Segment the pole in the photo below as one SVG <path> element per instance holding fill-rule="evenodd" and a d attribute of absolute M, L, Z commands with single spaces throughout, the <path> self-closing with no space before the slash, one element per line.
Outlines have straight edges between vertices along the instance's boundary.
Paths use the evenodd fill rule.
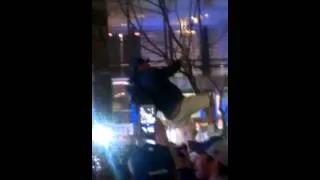
<path fill-rule="evenodd" d="M 201 42 L 202 32 L 202 26 L 201 11 L 201 4 L 200 0 L 197 0 L 197 4 L 198 18 L 198 22 L 199 34 L 200 40 Z M 199 48 L 201 49 L 202 47 L 202 43 L 200 42 Z M 201 50 L 200 51 L 201 53 Z M 202 55 L 201 56 L 202 58 Z"/>
<path fill-rule="evenodd" d="M 168 55 L 168 29 L 167 25 L 168 26 L 165 19 L 165 14 L 163 14 L 163 22 L 164 38 L 165 54 Z M 166 4 L 164 3 L 166 3 L 164 0 L 163 5 L 165 9 L 164 13 L 167 13 Z"/>

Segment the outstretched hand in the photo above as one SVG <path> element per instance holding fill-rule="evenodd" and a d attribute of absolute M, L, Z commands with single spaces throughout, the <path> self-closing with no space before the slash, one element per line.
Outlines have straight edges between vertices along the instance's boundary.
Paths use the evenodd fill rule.
<path fill-rule="evenodd" d="M 155 128 L 155 140 L 156 144 L 158 144 L 167 147 L 170 152 L 171 156 L 172 155 L 175 165 L 177 169 L 183 168 L 185 166 L 182 162 L 180 158 L 177 153 L 176 149 L 170 144 L 167 136 L 165 128 L 161 121 L 157 118 L 157 119 L 154 126 Z"/>
<path fill-rule="evenodd" d="M 154 126 L 155 132 L 155 140 L 156 144 L 163 145 L 161 146 L 166 146 L 166 148 L 169 144 L 169 141 L 167 136 L 165 128 L 161 121 L 157 118 Z"/>

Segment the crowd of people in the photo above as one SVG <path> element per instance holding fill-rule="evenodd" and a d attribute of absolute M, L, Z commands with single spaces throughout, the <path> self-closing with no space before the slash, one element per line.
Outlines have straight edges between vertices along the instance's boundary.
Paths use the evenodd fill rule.
<path fill-rule="evenodd" d="M 137 180 L 218 180 L 228 179 L 228 140 L 221 137 L 211 137 L 208 141 L 204 142 L 189 141 L 188 143 L 180 145 L 179 146 L 170 142 L 169 141 L 161 121 L 157 121 L 155 125 L 155 134 L 154 139 L 156 144 L 145 143 L 141 138 L 139 144 L 132 143 L 121 150 L 116 150 L 113 152 L 107 152 L 110 159 L 104 159 L 107 163 L 102 167 L 100 171 L 104 176 L 94 177 L 92 179 Z M 124 152 L 121 156 L 120 151 Z M 97 172 L 92 173 L 97 175 Z"/>

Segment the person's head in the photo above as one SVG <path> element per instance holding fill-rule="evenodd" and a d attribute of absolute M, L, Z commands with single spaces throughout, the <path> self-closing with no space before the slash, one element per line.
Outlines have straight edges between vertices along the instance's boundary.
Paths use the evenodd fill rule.
<path fill-rule="evenodd" d="M 186 144 L 183 144 L 177 147 L 177 149 L 178 155 L 182 157 L 188 157 L 188 148 Z"/>
<path fill-rule="evenodd" d="M 147 58 L 146 60 L 142 58 L 137 58 L 137 69 L 138 71 L 142 71 L 147 69 L 150 68 L 149 60 Z"/>
<path fill-rule="evenodd" d="M 227 177 L 228 175 L 228 142 L 224 140 L 222 140 L 217 142 L 209 148 L 206 152 L 207 153 L 202 153 L 196 158 L 194 166 L 195 166 L 196 174 L 197 178 L 202 179 L 207 179 L 213 176 L 214 175 L 218 176 Z"/>
<path fill-rule="evenodd" d="M 188 141 L 188 146 L 190 151 L 192 152 L 193 151 L 197 151 L 195 150 L 198 143 L 195 141 Z"/>
<path fill-rule="evenodd" d="M 145 70 L 149 68 L 151 66 L 147 63 L 149 63 L 149 60 L 145 60 L 142 58 L 134 58 L 131 60 L 130 67 L 131 74 L 130 77 L 130 83 L 133 83 L 135 80 L 136 74 L 137 72 Z"/>
<path fill-rule="evenodd" d="M 209 156 L 206 154 L 199 154 L 195 160 L 194 165 L 194 166 L 196 173 L 196 177 L 199 179 L 205 179 L 209 178 L 210 175 L 212 170 L 216 167 L 214 164 L 213 158 Z"/>
<path fill-rule="evenodd" d="M 182 144 L 180 147 L 182 150 L 186 150 L 187 152 L 188 148 L 186 144 Z"/>

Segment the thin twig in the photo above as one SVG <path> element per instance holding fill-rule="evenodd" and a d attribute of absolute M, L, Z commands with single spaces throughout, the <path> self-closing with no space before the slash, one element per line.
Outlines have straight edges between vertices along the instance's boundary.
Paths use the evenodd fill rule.
<path fill-rule="evenodd" d="M 212 47 L 213 46 L 217 43 L 220 42 L 220 41 L 228 31 L 228 23 L 226 23 L 225 26 L 226 26 L 224 30 L 221 30 L 224 32 L 220 33 L 220 36 L 219 37 L 215 39 L 213 43 L 210 43 Z"/>
<path fill-rule="evenodd" d="M 172 37 L 176 42 L 181 49 L 183 49 L 183 46 L 181 42 L 179 42 L 179 41 L 175 35 L 172 27 L 170 23 L 167 11 L 167 7 L 164 4 L 162 0 L 158 0 L 160 6 L 159 7 L 163 14 L 165 22 L 168 24 L 169 32 L 172 36 Z"/>
<path fill-rule="evenodd" d="M 147 2 L 155 6 L 156 7 L 160 8 L 160 5 L 156 3 L 151 0 L 145 0 L 145 2 Z"/>
<path fill-rule="evenodd" d="M 162 13 L 158 11 L 145 7 L 138 5 L 133 4 L 132 6 L 136 8 L 139 8 L 146 11 L 160 15 L 162 15 Z"/>
<path fill-rule="evenodd" d="M 188 47 L 187 45 L 188 49 L 188 58 L 190 55 L 190 49 L 192 48 L 190 48 L 192 41 L 192 37 L 193 39 L 192 33 L 190 37 L 189 35 L 188 42 Z M 189 17 L 191 17 L 192 11 L 192 1 L 190 1 L 190 12 Z M 194 23 L 191 21 L 190 26 L 191 31 L 193 28 Z M 194 13 L 192 14 L 196 14 L 196 5 L 194 8 Z"/>
<path fill-rule="evenodd" d="M 180 19 L 180 16 L 178 10 L 178 1 L 176 1 L 175 8 L 174 12 L 175 12 L 177 18 L 180 31 L 179 36 L 179 42 L 181 40 L 182 30 Z"/>
<path fill-rule="evenodd" d="M 162 57 L 162 54 L 157 52 L 158 51 L 155 51 L 141 44 L 141 47 L 152 53 L 153 53 L 161 57 Z"/>
<path fill-rule="evenodd" d="M 167 59 L 167 55 L 159 48 L 152 42 L 146 33 L 143 29 L 142 24 L 140 22 L 138 16 L 137 18 L 137 14 L 134 8 L 132 7 L 131 7 L 134 17 L 139 27 L 140 32 L 141 32 L 146 39 L 149 44 L 154 48 L 161 53 L 163 57 Z"/>
<path fill-rule="evenodd" d="M 135 10 L 133 13 L 135 17 L 135 19 L 139 27 L 138 29 L 137 26 L 133 23 L 132 22 L 129 14 L 125 13 L 126 12 L 123 6 L 123 2 L 122 4 L 121 0 L 117 0 L 118 3 L 120 7 L 122 12 L 129 20 L 130 25 L 134 26 L 135 28 L 140 30 L 141 34 L 145 37 L 148 43 L 163 56 L 166 57 L 166 55 L 158 48 L 157 47 L 150 39 L 146 33 L 143 29 L 142 26 L 139 21 L 137 17 L 137 13 L 136 15 Z M 135 9 L 133 8 L 132 8 L 133 10 Z"/>

